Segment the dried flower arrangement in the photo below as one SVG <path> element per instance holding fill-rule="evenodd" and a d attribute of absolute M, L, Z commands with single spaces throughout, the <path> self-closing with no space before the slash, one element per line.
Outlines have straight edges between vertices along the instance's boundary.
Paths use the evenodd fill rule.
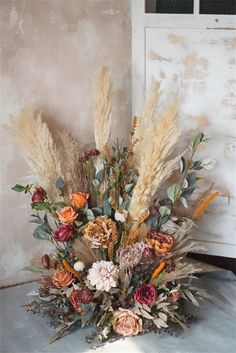
<path fill-rule="evenodd" d="M 23 148 L 24 157 L 38 178 L 38 185 L 14 185 L 13 190 L 31 195 L 31 206 L 34 211 L 31 222 L 38 224 L 33 234 L 36 239 L 49 241 L 56 247 L 53 252 L 34 259 L 27 269 L 42 273 L 39 289 L 29 294 L 34 297 L 32 302 L 26 306 L 29 311 L 47 316 L 57 332 L 50 342 L 55 341 L 73 328 L 95 324 L 98 332 L 94 338 L 95 344 L 117 336 L 131 336 L 147 332 L 165 330 L 171 322 L 179 324 L 183 329 L 187 328 L 188 315 L 184 311 L 186 301 L 198 306 L 198 300 L 206 297 L 205 291 L 192 284 L 193 275 L 201 270 L 185 260 L 187 253 L 198 249 L 199 245 L 190 239 L 190 232 L 207 206 L 218 193 L 211 193 L 212 187 L 193 200 L 198 178 L 196 174 L 199 169 L 211 169 L 214 165 L 213 159 L 194 160 L 195 153 L 199 145 L 209 142 L 203 133 L 196 134 L 192 139 L 188 150 L 182 155 L 173 156 L 174 148 L 182 135 L 178 126 L 177 100 L 173 99 L 171 103 L 161 115 L 156 112 L 160 94 L 159 84 L 155 83 L 141 115 L 133 118 L 128 147 L 124 147 L 118 141 L 110 147 L 109 143 L 112 121 L 112 111 L 111 106 L 112 86 L 109 69 L 104 67 L 98 76 L 95 107 L 95 135 L 96 149 L 82 152 L 78 142 L 67 132 L 60 133 L 60 149 L 55 143 L 47 126 L 32 108 L 24 110 L 17 120 L 13 122 L 13 129 L 17 139 Z M 160 198 L 160 188 L 175 170 L 179 178 L 179 182 L 166 188 L 164 199 Z"/>

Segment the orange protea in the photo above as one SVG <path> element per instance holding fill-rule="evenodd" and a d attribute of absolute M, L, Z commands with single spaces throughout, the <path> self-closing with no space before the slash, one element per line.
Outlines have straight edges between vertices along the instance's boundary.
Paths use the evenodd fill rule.
<path fill-rule="evenodd" d="M 67 206 L 67 207 L 62 208 L 57 214 L 61 223 L 66 224 L 72 224 L 74 222 L 78 215 L 76 211 L 71 207 Z"/>
<path fill-rule="evenodd" d="M 96 248 L 102 247 L 103 248 L 108 248 L 108 245 L 112 242 L 116 242 L 118 233 L 117 230 L 116 223 L 106 216 L 99 216 L 93 221 L 88 222 L 88 223 L 85 228 L 84 235 L 86 240 L 90 243 L 91 247 Z"/>
<path fill-rule="evenodd" d="M 153 246 L 157 254 L 161 256 L 166 255 L 166 253 L 170 252 L 172 249 L 174 242 L 173 238 L 170 235 L 159 232 L 153 230 L 148 232 L 147 237 L 146 239 L 149 244 Z"/>
<path fill-rule="evenodd" d="M 73 282 L 74 278 L 72 274 L 66 269 L 65 268 L 61 268 L 54 273 L 52 277 L 52 281 L 55 286 L 60 289 L 68 286 Z"/>
<path fill-rule="evenodd" d="M 85 193 L 84 193 L 78 192 L 80 193 L 73 193 L 71 196 L 70 201 L 72 206 L 76 208 L 80 208 L 84 207 L 87 203 L 88 197 L 89 199 L 89 194 Z"/>

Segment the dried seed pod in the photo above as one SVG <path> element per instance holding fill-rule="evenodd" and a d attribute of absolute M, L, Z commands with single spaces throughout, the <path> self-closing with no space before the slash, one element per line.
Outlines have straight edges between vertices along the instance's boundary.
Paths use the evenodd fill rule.
<path fill-rule="evenodd" d="M 41 262 L 42 264 L 45 269 L 49 269 L 50 267 L 50 259 L 48 255 L 46 254 L 42 257 Z"/>

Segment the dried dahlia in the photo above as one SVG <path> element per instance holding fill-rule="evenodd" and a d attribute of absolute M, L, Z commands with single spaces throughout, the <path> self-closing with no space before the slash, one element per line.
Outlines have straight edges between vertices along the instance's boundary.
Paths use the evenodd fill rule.
<path fill-rule="evenodd" d="M 74 290 L 71 294 L 69 298 L 70 301 L 74 309 L 77 313 L 78 315 L 82 315 L 83 313 L 83 311 L 81 307 L 80 308 L 81 301 L 80 303 L 79 292 L 78 290 Z"/>
<path fill-rule="evenodd" d="M 108 248 L 110 242 L 115 243 L 117 239 L 117 234 L 118 236 L 117 230 L 116 223 L 106 216 L 99 216 L 93 221 L 88 222 L 88 223 L 85 229 L 84 235 L 86 240 L 90 243 L 91 247 L 96 248 L 102 247 L 103 248 Z"/>
<path fill-rule="evenodd" d="M 116 287 L 117 285 L 119 275 L 119 271 L 112 261 L 103 261 L 105 260 L 94 262 L 91 268 L 89 269 L 87 278 L 91 285 L 96 287 L 97 290 L 109 292 L 112 287 Z"/>
<path fill-rule="evenodd" d="M 156 230 L 153 230 L 148 232 L 147 237 L 146 239 L 149 244 L 153 246 L 157 254 L 160 256 L 166 255 L 166 253 L 170 252 L 173 246 L 174 242 L 173 238 L 170 235 L 155 231 Z"/>
<path fill-rule="evenodd" d="M 138 242 L 134 244 L 123 248 L 121 248 L 118 254 L 118 261 L 122 267 L 127 268 L 132 268 L 136 266 L 141 260 L 143 255 L 145 255 L 147 250 L 152 248 L 151 247 L 151 246 L 142 242 Z"/>

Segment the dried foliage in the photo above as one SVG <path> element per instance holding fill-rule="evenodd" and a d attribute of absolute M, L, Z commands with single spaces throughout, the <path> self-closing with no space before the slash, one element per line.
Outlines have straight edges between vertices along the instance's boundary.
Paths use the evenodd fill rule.
<path fill-rule="evenodd" d="M 104 153 L 110 137 L 112 120 L 112 109 L 111 105 L 112 89 L 112 85 L 110 73 L 108 66 L 103 66 L 98 75 L 96 85 L 94 114 L 95 118 L 94 131 L 96 147 L 101 153 Z"/>
<path fill-rule="evenodd" d="M 51 134 L 46 123 L 42 121 L 41 113 L 35 113 L 33 106 L 23 110 L 18 118 L 12 121 L 11 129 L 21 147 L 22 147 L 24 157 L 29 166 L 38 178 L 38 182 L 47 189 L 50 195 L 55 195 L 55 189 L 54 184 L 56 180 L 61 174 L 61 166 L 57 149 L 56 148 Z"/>

